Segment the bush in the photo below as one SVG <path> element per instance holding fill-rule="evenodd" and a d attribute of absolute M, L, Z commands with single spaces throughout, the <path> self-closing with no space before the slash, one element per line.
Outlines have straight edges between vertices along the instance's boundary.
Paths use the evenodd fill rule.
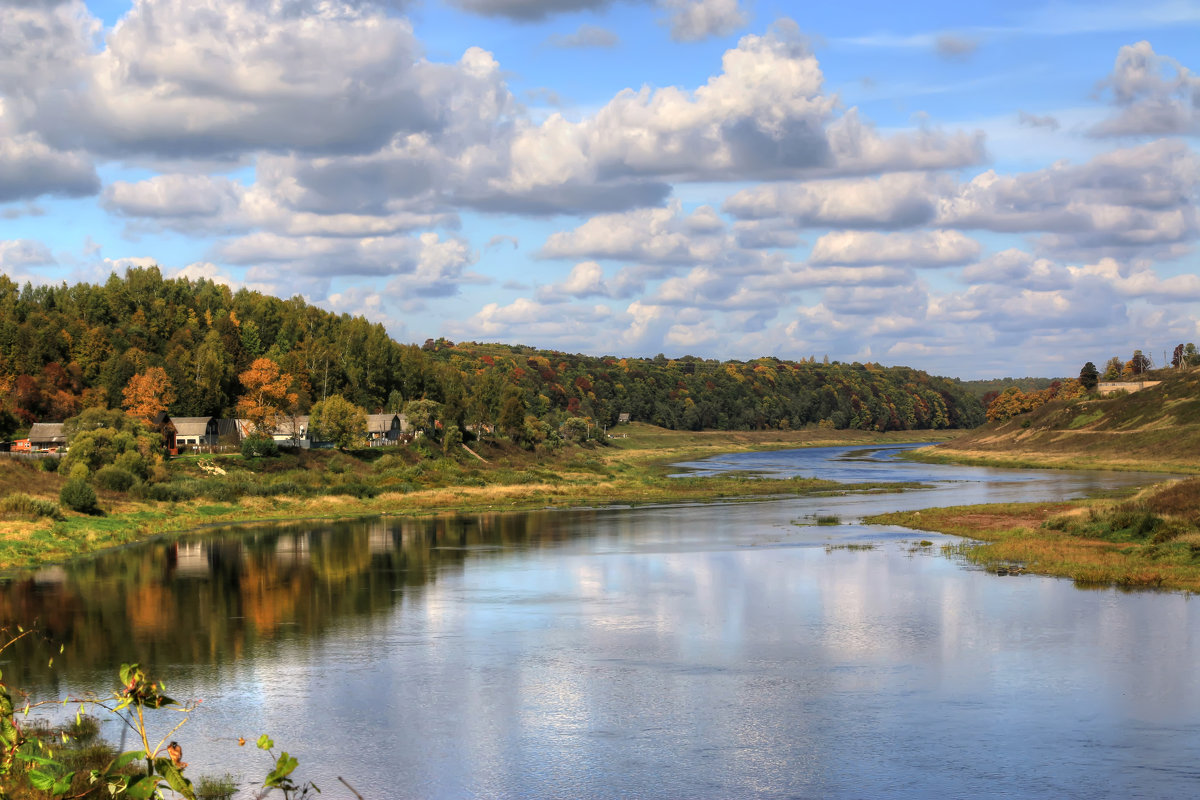
<path fill-rule="evenodd" d="M 179 502 L 193 499 L 200 494 L 200 488 L 195 480 L 153 484 L 140 487 L 145 498 L 149 500 L 164 502 Z"/>
<path fill-rule="evenodd" d="M 381 489 L 377 487 L 357 482 L 353 482 L 331 487 L 326 494 L 333 495 L 339 495 L 352 496 L 359 499 L 367 499 L 376 497 L 381 493 Z"/>
<path fill-rule="evenodd" d="M 51 501 L 35 498 L 23 493 L 14 493 L 0 499 L 0 513 L 4 513 L 34 518 L 44 517 L 57 518 L 62 517 L 58 505 Z"/>
<path fill-rule="evenodd" d="M 137 481 L 136 475 L 116 465 L 104 466 L 97 471 L 94 477 L 94 483 L 99 487 L 106 490 L 120 492 L 127 492 Z"/>
<path fill-rule="evenodd" d="M 243 441 L 241 447 L 241 453 L 244 459 L 249 459 L 263 457 L 273 458 L 279 456 L 279 449 L 275 441 L 271 437 L 257 436 L 250 436 Z"/>
<path fill-rule="evenodd" d="M 247 491 L 245 486 L 227 479 L 217 479 L 204 482 L 203 495 L 217 502 L 234 502 Z"/>
<path fill-rule="evenodd" d="M 144 479 L 148 476 L 150 467 L 145 458 L 136 450 L 124 452 L 117 456 L 114 465 L 128 472 L 132 475 L 139 479 Z"/>
<path fill-rule="evenodd" d="M 255 483 L 245 487 L 248 495 L 261 497 L 290 496 L 301 497 L 307 495 L 307 490 L 293 480 L 279 480 L 269 484 Z"/>
<path fill-rule="evenodd" d="M 56 457 L 41 458 L 39 465 L 42 470 L 46 472 L 57 472 L 60 463 L 60 459 Z"/>
<path fill-rule="evenodd" d="M 73 477 L 65 483 L 60 493 L 60 501 L 63 506 L 74 511 L 87 514 L 94 514 L 98 512 L 97 497 L 93 488 L 84 481 Z"/>

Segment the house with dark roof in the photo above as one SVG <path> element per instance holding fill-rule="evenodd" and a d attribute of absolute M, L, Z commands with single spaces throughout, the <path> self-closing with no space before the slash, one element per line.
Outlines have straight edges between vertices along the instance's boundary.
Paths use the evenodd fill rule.
<path fill-rule="evenodd" d="M 407 419 L 401 420 L 402 415 L 394 414 L 368 414 L 367 419 L 367 445 L 373 447 L 394 444 L 398 443 Z"/>

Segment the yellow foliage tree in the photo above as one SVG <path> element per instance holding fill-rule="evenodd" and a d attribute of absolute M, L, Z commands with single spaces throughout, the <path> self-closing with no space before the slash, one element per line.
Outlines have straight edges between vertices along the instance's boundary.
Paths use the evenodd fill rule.
<path fill-rule="evenodd" d="M 297 401 L 297 394 L 289 391 L 293 379 L 291 375 L 282 372 L 278 364 L 267 358 L 258 358 L 252 362 L 250 368 L 238 375 L 245 392 L 237 401 L 236 408 L 239 417 L 248 420 L 254 433 L 268 436 L 273 433 L 281 417 L 294 408 Z"/>
<path fill-rule="evenodd" d="M 133 376 L 123 391 L 123 406 L 129 415 L 152 421 L 157 414 L 165 411 L 177 397 L 171 381 L 165 370 L 160 367 L 150 367 L 143 372 Z"/>

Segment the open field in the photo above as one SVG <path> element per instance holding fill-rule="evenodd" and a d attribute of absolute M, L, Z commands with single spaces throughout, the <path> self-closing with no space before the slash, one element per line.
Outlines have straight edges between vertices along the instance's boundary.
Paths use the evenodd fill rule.
<path fill-rule="evenodd" d="M 619 427 L 609 445 L 567 446 L 551 452 L 531 453 L 501 442 L 473 443 L 472 448 L 483 461 L 462 450 L 446 455 L 426 444 L 354 452 L 306 451 L 247 461 L 239 455 L 187 456 L 170 461 L 170 480 L 126 493 L 98 491 L 102 515 L 88 515 L 59 510 L 58 517 L 36 515 L 36 500 L 56 504 L 65 478 L 28 462 L 0 459 L 0 504 L 9 498 L 14 510 L 0 512 L 0 569 L 10 570 L 69 559 L 153 536 L 219 524 L 318 518 L 532 509 L 536 508 L 711 501 L 778 495 L 880 489 L 877 485 L 851 487 L 827 481 L 804 479 L 762 481 L 746 476 L 707 478 L 669 478 L 670 464 L 722 453 L 794 447 L 892 443 L 931 440 L 946 433 L 918 432 L 882 434 L 813 428 L 797 431 L 680 433 L 637 423 Z"/>

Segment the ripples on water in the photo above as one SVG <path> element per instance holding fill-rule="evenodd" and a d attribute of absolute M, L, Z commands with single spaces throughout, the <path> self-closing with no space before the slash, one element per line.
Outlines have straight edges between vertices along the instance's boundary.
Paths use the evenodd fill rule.
<path fill-rule="evenodd" d="M 1185 797 L 1200 794 L 1200 687 L 1194 677 L 1200 629 L 1184 595 L 1078 591 L 1069 582 L 1028 576 L 1002 578 L 962 567 L 913 542 L 948 538 L 852 524 L 799 527 L 793 520 L 826 513 L 851 521 L 870 513 L 938 504 L 1063 497 L 1140 480 L 1137 476 L 980 470 L 907 464 L 843 449 L 743 455 L 698 466 L 861 480 L 939 481 L 939 488 L 901 494 L 675 507 L 553 512 L 240 530 L 132 549 L 4 585 L 0 605 L 6 622 L 34 617 L 67 649 L 49 677 L 42 654 L 17 654 L 4 673 L 49 695 L 73 687 L 106 687 L 122 659 L 150 662 L 176 695 L 206 700 L 180 735 L 192 773 L 262 775 L 267 764 L 234 740 L 267 732 L 302 761 L 299 773 L 341 798 L 340 774 L 367 797 L 671 798 L 806 797 Z M 826 549 L 828 544 L 879 542 L 872 550 Z"/>

